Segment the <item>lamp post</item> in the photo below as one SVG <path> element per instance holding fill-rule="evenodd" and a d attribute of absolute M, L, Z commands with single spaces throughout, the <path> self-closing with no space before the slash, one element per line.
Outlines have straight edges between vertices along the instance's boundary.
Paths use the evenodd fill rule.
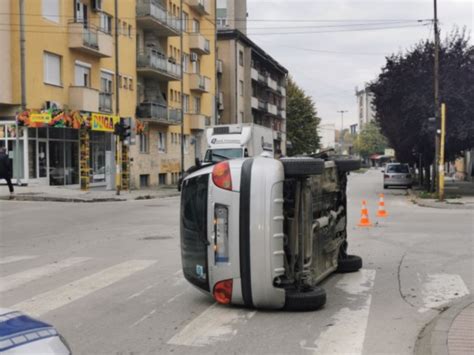
<path fill-rule="evenodd" d="M 346 113 L 349 111 L 345 110 L 338 110 L 340 111 L 336 111 L 341 114 L 341 128 L 339 140 L 340 140 L 340 152 L 342 155 L 343 151 L 343 145 L 344 141 L 343 134 L 344 113 Z"/>

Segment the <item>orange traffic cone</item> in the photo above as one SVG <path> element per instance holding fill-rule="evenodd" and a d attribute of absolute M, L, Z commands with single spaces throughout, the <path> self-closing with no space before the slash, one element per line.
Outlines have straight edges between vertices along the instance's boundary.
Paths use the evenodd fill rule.
<path fill-rule="evenodd" d="M 385 210 L 384 195 L 385 194 L 380 194 L 379 197 L 379 203 L 378 208 L 377 217 L 387 217 L 388 215 L 387 211 Z"/>
<path fill-rule="evenodd" d="M 358 225 L 360 227 L 371 227 L 372 225 L 370 222 L 368 215 L 368 213 L 367 204 L 365 200 L 363 200 L 362 203 L 361 217 L 360 222 Z"/>

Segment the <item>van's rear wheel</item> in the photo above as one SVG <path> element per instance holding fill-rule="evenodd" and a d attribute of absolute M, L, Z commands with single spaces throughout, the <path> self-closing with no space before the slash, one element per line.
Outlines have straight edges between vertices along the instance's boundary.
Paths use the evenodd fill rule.
<path fill-rule="evenodd" d="M 354 255 L 344 255 L 346 256 L 342 256 L 338 259 L 338 263 L 337 272 L 342 273 L 346 273 L 355 272 L 362 268 L 362 263 L 363 265 L 362 259 L 361 257 Z"/>
<path fill-rule="evenodd" d="M 283 165 L 286 177 L 303 177 L 315 175 L 320 175 L 323 173 L 325 166 L 324 160 L 307 157 L 302 157 L 300 158 L 283 158 L 280 160 Z"/>
<path fill-rule="evenodd" d="M 317 310 L 324 306 L 326 302 L 326 291 L 321 287 L 317 286 L 306 291 L 303 291 L 295 289 L 286 289 L 285 305 L 284 309 L 290 311 L 312 311 Z"/>

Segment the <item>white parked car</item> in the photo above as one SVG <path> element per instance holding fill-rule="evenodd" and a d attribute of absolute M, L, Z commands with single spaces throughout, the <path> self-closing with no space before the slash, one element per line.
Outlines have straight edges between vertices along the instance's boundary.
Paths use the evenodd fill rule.
<path fill-rule="evenodd" d="M 326 161 L 310 157 L 276 159 L 257 157 L 253 158 L 225 161 L 199 169 L 185 178 L 182 185 L 181 206 L 181 244 L 183 271 L 185 278 L 196 287 L 212 295 L 219 303 L 244 305 L 248 307 L 296 310 L 316 310 L 325 304 L 326 293 L 319 283 L 333 272 L 352 272 L 361 269 L 362 261 L 360 257 L 347 254 L 347 222 L 346 191 L 347 175 L 349 171 L 359 169 L 360 161 L 339 159 Z"/>
<path fill-rule="evenodd" d="M 384 174 L 383 180 L 384 190 L 391 186 L 411 188 L 413 183 L 412 172 L 411 174 L 410 168 L 408 164 L 396 163 L 388 163 L 382 171 Z"/>
<path fill-rule="evenodd" d="M 16 354 L 68 355 L 70 355 L 71 351 L 66 341 L 53 326 L 39 320 L 30 317 L 20 312 L 0 308 L 0 353 L 9 355 Z"/>

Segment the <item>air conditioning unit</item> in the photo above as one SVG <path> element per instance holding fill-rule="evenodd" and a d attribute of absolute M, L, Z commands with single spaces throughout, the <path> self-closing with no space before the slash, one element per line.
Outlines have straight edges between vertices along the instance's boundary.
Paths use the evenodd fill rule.
<path fill-rule="evenodd" d="M 60 103 L 53 101 L 45 101 L 44 108 L 46 110 L 58 110 L 62 108 L 62 105 Z"/>
<path fill-rule="evenodd" d="M 190 56 L 190 61 L 193 62 L 197 62 L 198 60 L 198 55 L 195 53 L 191 53 Z"/>
<path fill-rule="evenodd" d="M 93 0 L 91 1 L 92 9 L 92 10 L 97 12 L 98 11 L 102 11 L 102 0 Z"/>

